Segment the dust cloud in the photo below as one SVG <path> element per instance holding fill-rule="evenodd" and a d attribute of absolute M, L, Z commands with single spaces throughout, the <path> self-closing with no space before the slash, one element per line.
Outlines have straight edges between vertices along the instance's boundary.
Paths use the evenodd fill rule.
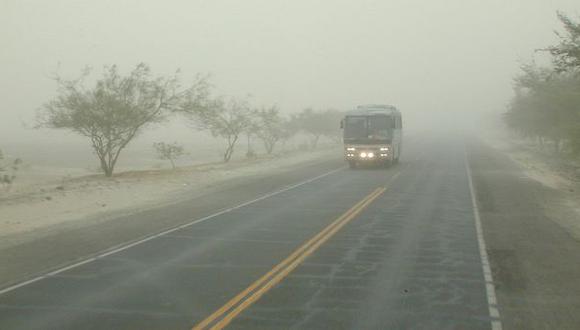
<path fill-rule="evenodd" d="M 0 94 L 2 101 L 0 112 L 0 148 L 29 162 L 62 167 L 85 167 L 94 165 L 94 159 L 85 139 L 67 132 L 33 128 L 37 108 L 56 95 L 56 85 L 50 78 L 55 72 L 69 78 L 77 77 L 82 68 L 89 65 L 97 72 L 105 65 L 115 64 L 127 71 L 140 62 L 148 63 L 156 74 L 167 75 L 180 68 L 185 83 L 197 73 L 210 74 L 216 94 L 240 96 L 250 95 L 251 102 L 259 106 L 275 104 L 286 114 L 296 113 L 307 107 L 322 110 L 330 108 L 345 110 L 364 103 L 386 103 L 398 106 L 405 116 L 405 128 L 409 131 L 430 127 L 447 129 L 470 126 L 503 111 L 512 93 L 512 79 L 522 61 L 528 61 L 535 50 L 558 40 L 552 31 L 558 28 L 557 10 L 576 15 L 580 7 L 576 0 L 455 1 L 256 1 L 27 1 L 5 0 L 0 5 Z M 222 142 L 192 129 L 190 125 L 177 118 L 146 132 L 131 144 L 121 161 L 121 165 L 132 166 L 151 158 L 151 143 L 158 141 L 180 141 L 197 153 L 217 158 L 220 154 L 212 149 Z"/>

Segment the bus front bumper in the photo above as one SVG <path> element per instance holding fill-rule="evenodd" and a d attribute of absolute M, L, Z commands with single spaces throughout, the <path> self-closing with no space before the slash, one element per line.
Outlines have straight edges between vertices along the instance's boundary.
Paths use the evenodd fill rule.
<path fill-rule="evenodd" d="M 381 148 L 377 150 L 367 150 L 363 149 L 359 150 L 345 150 L 345 159 L 348 161 L 355 161 L 376 162 L 387 161 L 392 160 L 392 153 L 389 149 L 385 148 Z"/>

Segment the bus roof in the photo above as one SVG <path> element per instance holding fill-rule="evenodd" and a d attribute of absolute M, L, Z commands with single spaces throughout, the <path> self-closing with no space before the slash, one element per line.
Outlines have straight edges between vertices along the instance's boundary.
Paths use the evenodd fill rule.
<path fill-rule="evenodd" d="M 356 109 L 346 112 L 346 116 L 361 116 L 382 115 L 400 115 L 400 111 L 395 107 L 391 105 L 369 104 L 367 105 L 359 105 Z"/>

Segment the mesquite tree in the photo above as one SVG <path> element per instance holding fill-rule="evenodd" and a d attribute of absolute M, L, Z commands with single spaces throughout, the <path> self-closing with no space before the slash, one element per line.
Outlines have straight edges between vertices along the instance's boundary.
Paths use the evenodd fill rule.
<path fill-rule="evenodd" d="M 285 124 L 283 119 L 280 115 L 278 108 L 275 105 L 270 107 L 261 109 L 255 112 L 257 126 L 256 135 L 261 139 L 268 154 L 272 153 L 276 144 L 283 138 L 285 133 L 284 126 Z"/>
<path fill-rule="evenodd" d="M 247 100 L 233 98 L 226 100 L 222 97 L 201 103 L 195 101 L 191 102 L 185 102 L 182 106 L 181 110 L 193 123 L 199 129 L 208 131 L 215 137 L 225 138 L 226 146 L 223 156 L 224 162 L 229 162 L 234 152 L 236 144 L 241 136 L 251 124 L 251 111 Z"/>
<path fill-rule="evenodd" d="M 58 76 L 55 78 L 58 88 L 58 95 L 42 107 L 39 116 L 41 127 L 70 130 L 88 138 L 94 151 L 100 162 L 100 167 L 107 177 L 111 177 L 122 150 L 148 126 L 162 121 L 170 111 L 177 109 L 185 98 L 199 101 L 205 97 L 207 88 L 206 79 L 198 77 L 192 86 L 185 88 L 180 87 L 178 73 L 169 77 L 153 77 L 148 65 L 140 63 L 127 75 L 121 75 L 116 65 L 106 66 L 102 75 L 91 88 L 84 85 L 91 70 L 85 70 L 79 78 L 74 80 L 65 80 Z"/>
<path fill-rule="evenodd" d="M 553 142 L 554 150 L 559 153 L 565 150 L 580 156 L 580 23 L 571 19 L 562 13 L 557 13 L 566 33 L 557 33 L 560 38 L 559 44 L 545 48 L 552 57 L 553 67 L 539 67 L 534 64 L 522 65 L 522 71 L 515 79 L 514 87 L 515 92 L 504 118 L 509 126 L 524 136 L 534 138 L 543 146 L 545 140 Z"/>
<path fill-rule="evenodd" d="M 558 17 L 563 25 L 565 33 L 555 32 L 560 39 L 560 43 L 545 49 L 554 57 L 552 58 L 556 72 L 580 72 L 580 21 L 575 21 L 566 15 L 558 11 Z"/>
<path fill-rule="evenodd" d="M 339 124 L 344 115 L 343 113 L 337 110 L 330 109 L 323 111 L 316 111 L 308 107 L 301 112 L 292 116 L 290 122 L 290 126 L 305 133 L 310 137 L 311 147 L 316 148 L 318 144 L 320 137 L 326 137 L 336 142 L 340 142 L 340 133 Z"/>
<path fill-rule="evenodd" d="M 23 162 L 20 158 L 12 159 L 7 159 L 3 153 L 0 149 L 0 185 L 5 186 L 9 188 L 13 183 L 16 178 L 16 174 L 20 168 Z"/>
<path fill-rule="evenodd" d="M 176 168 L 175 164 L 175 160 L 180 157 L 184 155 L 184 147 L 176 142 L 170 144 L 170 143 L 161 142 L 157 142 L 153 144 L 153 145 L 157 153 L 158 158 L 163 160 L 167 160 L 171 163 L 172 169 Z"/>

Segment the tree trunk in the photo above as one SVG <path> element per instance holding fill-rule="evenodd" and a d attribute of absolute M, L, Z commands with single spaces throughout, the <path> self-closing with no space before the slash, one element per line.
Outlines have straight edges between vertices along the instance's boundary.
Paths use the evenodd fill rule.
<path fill-rule="evenodd" d="M 315 149 L 317 146 L 318 140 L 319 142 L 320 135 L 315 135 L 312 140 L 312 149 Z"/>
<path fill-rule="evenodd" d="M 105 176 L 109 178 L 112 177 L 113 173 L 113 168 L 108 167 L 104 169 L 105 175 Z"/>
<path fill-rule="evenodd" d="M 273 151 L 275 144 L 275 142 L 273 141 L 265 141 L 264 145 L 267 152 L 267 154 L 271 154 Z"/>
<path fill-rule="evenodd" d="M 99 159 L 101 168 L 106 177 L 110 177 L 112 176 L 118 159 L 121 152 L 131 139 L 124 141 L 121 145 L 116 148 L 112 147 L 113 143 L 110 141 L 104 144 L 100 139 L 94 138 L 92 140 L 93 145 L 93 149 L 95 153 Z"/>
<path fill-rule="evenodd" d="M 251 140 L 252 134 L 250 133 L 248 133 L 246 134 L 247 138 L 247 146 L 246 157 L 249 158 L 256 158 L 256 154 L 253 149 L 252 144 L 252 138 Z"/>
<path fill-rule="evenodd" d="M 238 139 L 238 136 L 236 136 L 228 138 L 228 145 L 224 154 L 224 162 L 229 162 L 233 154 L 235 145 Z"/>
<path fill-rule="evenodd" d="M 108 163 L 104 156 L 100 156 L 99 154 L 99 158 L 101 165 L 101 169 L 106 177 L 111 177 L 113 173 L 113 167 L 111 166 L 109 166 L 109 161 Z"/>
<path fill-rule="evenodd" d="M 229 162 L 232 156 L 233 152 L 233 146 L 228 146 L 224 154 L 224 162 Z"/>

